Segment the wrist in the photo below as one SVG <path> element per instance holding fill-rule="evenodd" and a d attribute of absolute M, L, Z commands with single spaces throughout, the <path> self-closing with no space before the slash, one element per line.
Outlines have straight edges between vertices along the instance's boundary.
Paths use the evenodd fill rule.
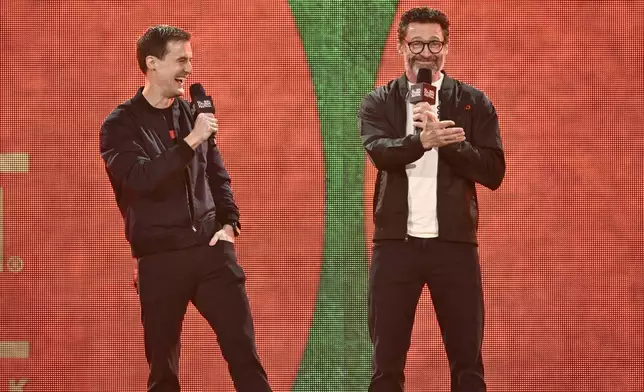
<path fill-rule="evenodd" d="M 418 141 L 424 151 L 428 151 L 432 149 L 432 146 L 428 142 L 423 140 L 422 133 L 420 134 L 418 134 Z"/>
<path fill-rule="evenodd" d="M 231 230 L 232 230 L 235 237 L 239 236 L 240 232 L 239 226 L 238 222 L 234 221 L 225 224 L 224 227 L 229 226 Z"/>
<path fill-rule="evenodd" d="M 200 145 L 202 141 L 200 140 L 196 134 L 197 133 L 191 133 L 183 139 L 194 151 Z"/>

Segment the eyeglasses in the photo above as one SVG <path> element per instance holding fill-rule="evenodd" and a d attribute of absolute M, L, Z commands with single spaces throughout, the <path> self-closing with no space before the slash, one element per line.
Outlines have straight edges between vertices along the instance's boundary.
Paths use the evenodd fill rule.
<path fill-rule="evenodd" d="M 413 54 L 420 54 L 423 50 L 426 45 L 428 49 L 432 54 L 437 54 L 441 52 L 442 48 L 443 48 L 444 42 L 436 40 L 433 40 L 426 43 L 421 41 L 415 41 L 409 42 L 405 41 L 407 44 L 410 50 Z"/>

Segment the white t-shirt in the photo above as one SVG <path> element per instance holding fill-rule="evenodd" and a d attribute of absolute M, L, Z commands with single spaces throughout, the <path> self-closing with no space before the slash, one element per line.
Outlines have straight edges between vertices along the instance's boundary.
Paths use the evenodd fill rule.
<path fill-rule="evenodd" d="M 408 235 L 421 238 L 434 238 L 438 236 L 439 231 L 437 215 L 437 190 L 438 156 L 438 147 L 425 152 L 421 158 L 405 167 L 408 178 L 408 203 L 409 209 L 407 229 Z M 413 105 L 407 101 L 407 111 L 406 134 L 410 135 L 415 133 L 413 125 L 412 113 Z M 444 77 L 442 73 L 440 79 L 431 84 L 436 87 L 437 92 L 440 90 Z M 436 100 L 435 104 L 431 106 L 436 114 L 439 103 L 438 93 L 436 95 Z M 412 84 L 408 82 L 408 88 Z"/>

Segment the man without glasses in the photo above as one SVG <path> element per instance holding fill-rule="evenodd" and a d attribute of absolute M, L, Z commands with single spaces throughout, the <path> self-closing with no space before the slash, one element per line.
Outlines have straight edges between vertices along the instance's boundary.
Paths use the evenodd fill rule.
<path fill-rule="evenodd" d="M 193 303 L 215 332 L 237 392 L 271 392 L 255 346 L 253 322 L 245 289 L 245 273 L 237 262 L 233 241 L 239 230 L 239 214 L 230 186 L 230 179 L 216 145 L 207 141 L 218 131 L 217 121 L 212 114 L 199 114 L 195 120 L 186 101 L 182 99 L 186 78 L 192 73 L 192 52 L 189 33 L 171 26 L 156 26 L 149 29 L 137 42 L 137 58 L 139 66 L 145 77 L 145 86 L 139 89 L 135 96 L 117 107 L 102 124 L 100 136 L 100 150 L 117 203 L 125 222 L 125 235 L 138 262 L 138 286 L 146 357 L 149 365 L 148 392 L 180 391 L 178 372 L 182 323 L 189 302 Z"/>

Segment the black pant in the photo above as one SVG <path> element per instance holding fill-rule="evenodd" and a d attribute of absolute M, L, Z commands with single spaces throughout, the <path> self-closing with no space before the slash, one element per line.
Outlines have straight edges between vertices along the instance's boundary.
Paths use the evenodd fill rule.
<path fill-rule="evenodd" d="M 175 392 L 180 390 L 178 375 L 180 348 L 180 336 L 183 320 L 190 300 L 216 333 L 218 342 L 228 366 L 236 391 L 259 392 L 271 391 L 267 378 L 256 352 L 253 323 L 245 288 L 245 274 L 237 262 L 233 243 L 220 240 L 213 247 L 203 246 L 145 256 L 139 259 L 139 291 L 146 357 L 150 368 L 148 383 L 148 392 Z"/>
<path fill-rule="evenodd" d="M 484 311 L 481 278 L 477 247 L 472 244 L 445 242 L 434 239 L 422 239 L 411 237 L 407 240 L 390 240 L 380 241 L 374 245 L 369 281 L 369 323 L 371 338 L 374 345 L 373 372 L 369 392 L 395 392 L 404 390 L 404 371 L 407 353 L 409 349 L 414 319 L 422 288 L 427 283 L 442 336 L 451 372 L 451 392 L 477 392 L 486 390 L 481 351 L 482 346 Z"/>

